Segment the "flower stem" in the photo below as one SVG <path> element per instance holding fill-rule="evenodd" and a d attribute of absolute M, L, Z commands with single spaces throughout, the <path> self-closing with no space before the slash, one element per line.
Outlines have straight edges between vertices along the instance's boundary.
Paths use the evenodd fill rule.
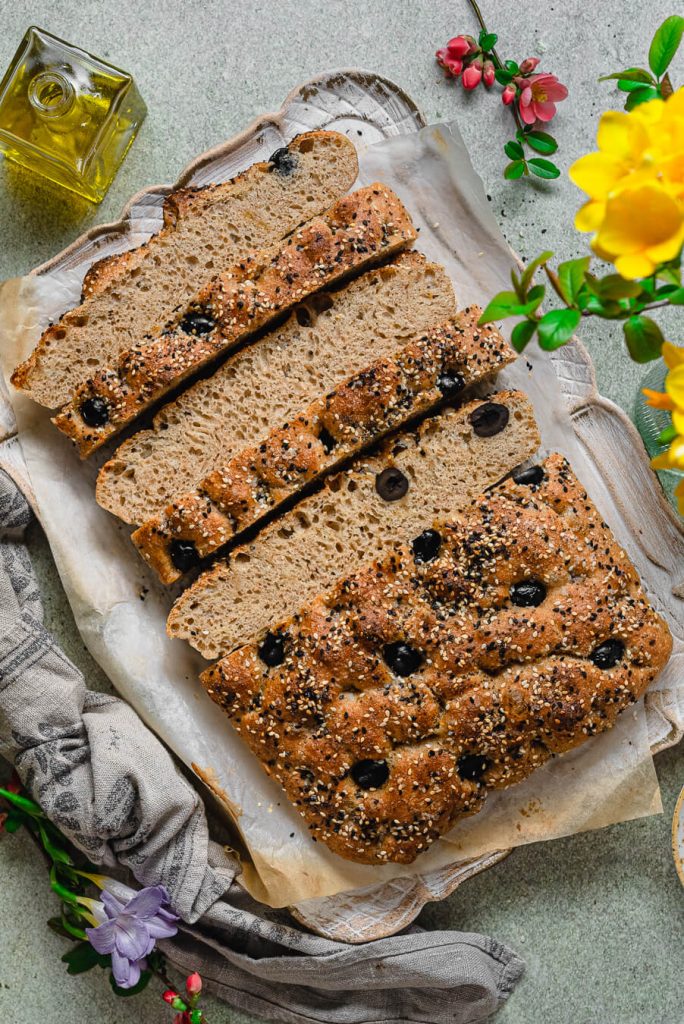
<path fill-rule="evenodd" d="M 488 34 L 488 29 L 476 0 L 468 0 L 470 6 L 473 11 L 482 30 Z M 520 117 L 516 102 L 515 101 L 509 106 L 519 131 L 524 132 L 524 126 Z M 504 69 L 504 66 L 495 48 L 490 51 L 494 65 L 498 69 Z"/>

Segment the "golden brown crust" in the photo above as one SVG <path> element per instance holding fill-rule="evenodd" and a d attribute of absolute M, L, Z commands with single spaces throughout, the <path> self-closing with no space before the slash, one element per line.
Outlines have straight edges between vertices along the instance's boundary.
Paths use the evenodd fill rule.
<path fill-rule="evenodd" d="M 254 644 L 235 651 L 202 674 L 204 686 L 308 822 L 313 835 L 342 857 L 365 863 L 410 862 L 459 819 L 480 809 L 490 788 L 504 788 L 527 777 L 537 766 L 612 726 L 619 712 L 638 699 L 666 662 L 672 646 L 668 628 L 647 602 L 632 566 L 561 455 L 553 455 L 544 463 L 541 483 L 504 482 L 452 524 L 436 524 L 442 544 L 433 561 L 416 561 L 412 546 L 398 546 L 390 556 L 339 582 L 328 594 Z M 274 657 L 274 637 L 282 647 Z"/>
<path fill-rule="evenodd" d="M 514 352 L 494 327 L 478 327 L 479 307 L 469 307 L 451 320 L 414 339 L 393 358 L 380 359 L 310 405 L 299 417 L 272 433 L 258 445 L 245 449 L 223 466 L 210 473 L 194 491 L 177 499 L 131 535 L 143 558 L 155 569 L 163 583 L 172 583 L 183 575 L 171 558 L 170 545 L 179 540 L 193 543 L 199 558 L 206 557 L 300 489 L 373 440 L 379 438 L 411 417 L 431 409 L 444 397 L 440 384 L 444 374 L 460 374 L 464 386 L 496 373 L 514 358 Z"/>
<path fill-rule="evenodd" d="M 67 330 L 88 312 L 88 299 L 101 293 L 123 279 L 135 268 L 154 256 L 159 245 L 163 245 L 164 237 L 174 230 L 180 219 L 199 214 L 214 203 L 219 202 L 241 181 L 273 171 L 272 162 L 258 162 L 228 181 L 199 187 L 188 186 L 170 193 L 163 202 L 163 227 L 145 243 L 134 249 L 99 260 L 89 269 L 83 282 L 81 305 L 65 312 L 59 320 L 47 328 L 29 358 L 16 368 L 12 376 L 12 383 L 16 388 L 31 391 L 33 376 L 40 367 L 46 349 L 61 342 Z M 336 136 L 348 144 L 348 140 L 338 133 L 323 130 L 300 134 L 288 144 L 287 149 L 293 152 L 305 150 L 315 138 L 327 136 Z"/>
<path fill-rule="evenodd" d="M 303 225 L 279 248 L 255 254 L 213 279 L 165 330 L 123 354 L 116 367 L 104 369 L 77 390 L 71 402 L 52 421 L 77 444 L 82 458 L 88 455 L 170 389 L 206 363 L 261 328 L 313 292 L 414 242 L 416 234 L 409 216 L 398 198 L 386 186 L 375 184 L 342 198 L 326 214 Z M 104 403 L 107 419 L 101 426 L 88 426 L 81 413 L 85 402 Z M 187 319 L 194 314 L 202 316 L 211 328 L 200 333 Z"/>

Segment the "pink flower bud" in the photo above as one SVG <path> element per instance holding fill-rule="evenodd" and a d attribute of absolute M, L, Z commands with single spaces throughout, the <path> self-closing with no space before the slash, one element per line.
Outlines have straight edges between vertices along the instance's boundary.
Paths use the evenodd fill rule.
<path fill-rule="evenodd" d="M 463 66 L 462 60 L 450 57 L 446 47 L 435 52 L 438 63 L 447 71 L 447 74 L 457 78 L 460 74 Z"/>
<path fill-rule="evenodd" d="M 479 84 L 482 78 L 483 68 L 482 60 L 476 59 L 464 70 L 462 78 L 463 87 L 467 90 L 474 90 Z"/>
<path fill-rule="evenodd" d="M 527 75 L 532 73 L 540 63 L 540 58 L 531 57 L 524 60 L 519 66 L 520 74 Z"/>
<path fill-rule="evenodd" d="M 451 39 L 447 44 L 446 48 L 451 58 L 461 58 L 469 52 L 470 46 L 469 39 L 462 35 L 460 35 Z"/>
<path fill-rule="evenodd" d="M 188 995 L 193 996 L 199 995 L 202 990 L 202 980 L 200 975 L 198 972 L 194 972 L 186 979 L 186 988 Z"/>
<path fill-rule="evenodd" d="M 466 34 L 464 37 L 467 41 L 469 45 L 468 53 L 472 55 L 473 54 L 480 52 L 480 47 L 476 39 L 471 35 Z"/>
<path fill-rule="evenodd" d="M 169 990 L 164 991 L 162 997 L 166 1003 L 170 1005 L 180 996 L 174 991 L 169 989 Z"/>
<path fill-rule="evenodd" d="M 484 85 L 489 88 L 495 83 L 495 70 L 493 62 L 489 60 L 484 61 L 483 76 Z"/>
<path fill-rule="evenodd" d="M 508 84 L 504 89 L 502 93 L 502 101 L 504 105 L 510 105 L 514 101 L 516 94 L 516 89 L 512 84 Z"/>

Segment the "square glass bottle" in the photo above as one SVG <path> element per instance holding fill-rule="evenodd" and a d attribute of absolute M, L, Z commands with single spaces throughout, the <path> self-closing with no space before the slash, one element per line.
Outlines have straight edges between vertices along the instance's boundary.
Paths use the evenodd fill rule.
<path fill-rule="evenodd" d="M 11 64 L 0 83 L 0 150 L 10 159 L 93 202 L 101 202 L 146 115 L 146 107 L 131 75 L 36 27 L 29 27 Z"/>

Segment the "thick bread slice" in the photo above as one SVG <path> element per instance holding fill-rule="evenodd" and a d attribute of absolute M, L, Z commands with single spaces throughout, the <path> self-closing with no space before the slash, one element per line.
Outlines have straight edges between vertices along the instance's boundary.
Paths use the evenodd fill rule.
<path fill-rule="evenodd" d="M 418 414 L 434 408 L 445 395 L 456 396 L 465 386 L 489 377 L 515 358 L 513 350 L 493 327 L 478 327 L 479 308 L 471 307 L 450 320 L 413 340 L 404 348 L 371 364 L 313 403 L 299 415 L 209 474 L 194 491 L 178 498 L 161 513 L 149 520 L 133 534 L 133 541 L 164 582 L 171 583 L 191 567 L 278 506 L 346 458 Z"/>
<path fill-rule="evenodd" d="M 358 170 L 355 148 L 345 137 L 335 132 L 314 132 L 301 135 L 273 156 L 273 161 L 256 164 L 230 182 L 198 189 L 186 188 L 170 194 L 164 202 L 164 227 L 141 247 L 97 262 L 84 278 L 82 303 L 46 330 L 30 358 L 15 370 L 12 382 L 44 406 L 57 409 L 69 400 L 77 385 L 90 378 L 98 367 L 106 367 L 144 336 L 166 324 L 178 304 L 184 304 L 218 271 L 238 261 L 247 253 L 273 245 L 308 220 L 324 211 L 352 186 Z"/>
<path fill-rule="evenodd" d="M 672 641 L 666 624 L 649 605 L 634 569 L 564 459 L 555 454 L 534 472 L 510 479 L 451 521 L 431 523 L 430 541 L 399 545 L 380 562 L 371 562 L 249 646 L 243 647 L 203 673 L 202 682 L 272 777 L 278 780 L 317 838 L 342 857 L 364 863 L 411 862 L 462 818 L 480 811 L 489 792 L 519 783 L 545 762 L 613 726 L 619 714 L 642 695 L 669 658 Z"/>
<path fill-rule="evenodd" d="M 322 216 L 307 223 L 275 249 L 254 253 L 218 276 L 186 305 L 163 331 L 139 342 L 76 390 L 74 398 L 52 422 L 75 441 L 84 458 L 170 390 L 220 354 L 226 352 L 312 294 L 411 245 L 417 236 L 410 217 L 398 198 L 386 186 L 377 183 L 342 198 Z"/>
<path fill-rule="evenodd" d="M 345 471 L 326 480 L 324 487 L 262 531 L 251 543 L 235 549 L 226 560 L 204 574 L 180 596 L 168 617 L 168 635 L 185 639 L 207 658 L 214 658 L 244 644 L 331 586 L 336 578 L 380 554 L 389 547 L 417 535 L 435 519 L 454 514 L 538 450 L 539 437 L 530 403 L 521 392 L 502 392 L 485 401 L 480 400 L 425 421 L 415 433 L 405 432 L 385 442 L 378 453 L 360 459 Z M 473 414 L 492 402 L 503 408 L 504 429 L 492 436 L 479 436 L 472 425 Z M 398 481 L 408 485 L 406 493 L 395 500 L 385 500 L 378 491 L 389 470 L 399 471 Z"/>
<path fill-rule="evenodd" d="M 205 476 L 306 408 L 309 403 L 373 360 L 398 351 L 416 334 L 447 319 L 455 310 L 453 288 L 445 271 L 415 251 L 402 254 L 392 262 L 362 275 L 339 290 L 315 294 L 297 309 L 284 325 L 229 358 L 212 376 L 195 384 L 156 414 L 152 430 L 141 431 L 123 444 L 99 473 L 96 496 L 99 504 L 126 522 L 139 525 L 164 508 L 176 496 L 195 488 Z"/>

